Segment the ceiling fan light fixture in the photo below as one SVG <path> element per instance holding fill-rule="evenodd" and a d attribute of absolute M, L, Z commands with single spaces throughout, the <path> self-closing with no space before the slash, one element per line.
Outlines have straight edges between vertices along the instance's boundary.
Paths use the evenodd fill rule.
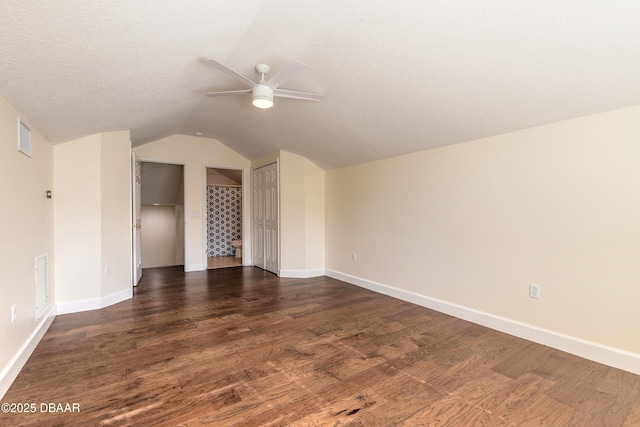
<path fill-rule="evenodd" d="M 271 87 L 264 85 L 257 85 L 252 89 L 253 105 L 258 108 L 263 109 L 267 109 L 273 107 L 273 90 Z"/>
<path fill-rule="evenodd" d="M 210 92 L 204 94 L 211 97 L 227 95 L 240 95 L 244 96 L 248 93 L 252 93 L 252 103 L 257 108 L 264 109 L 268 109 L 272 107 L 274 102 L 274 97 L 281 97 L 302 100 L 319 101 L 323 95 L 292 90 L 286 90 L 279 87 L 288 81 L 297 73 L 306 68 L 306 65 L 298 61 L 294 61 L 276 74 L 267 80 L 265 78 L 265 74 L 269 73 L 271 68 L 265 64 L 258 64 L 255 69 L 261 76 L 259 83 L 254 81 L 218 62 L 212 59 L 207 59 L 204 61 L 236 80 L 250 87 L 249 89 L 229 90 Z"/>

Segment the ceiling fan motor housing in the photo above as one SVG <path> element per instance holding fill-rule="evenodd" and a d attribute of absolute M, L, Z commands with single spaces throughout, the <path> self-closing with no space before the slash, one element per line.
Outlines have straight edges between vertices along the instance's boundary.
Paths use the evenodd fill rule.
<path fill-rule="evenodd" d="M 273 106 L 273 97 L 274 95 L 273 90 L 271 87 L 264 85 L 258 85 L 252 88 L 253 105 L 259 108 L 267 109 Z"/>

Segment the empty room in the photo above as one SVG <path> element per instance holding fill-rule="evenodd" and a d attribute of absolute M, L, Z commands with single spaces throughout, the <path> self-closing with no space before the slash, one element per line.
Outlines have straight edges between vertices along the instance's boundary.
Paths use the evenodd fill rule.
<path fill-rule="evenodd" d="M 0 237 L 0 426 L 639 426 L 640 422 L 640 30 L 640 4 L 628 0 L 574 2 L 480 1 L 368 1 L 216 0 L 68 1 L 2 0 L 0 8 Z"/>

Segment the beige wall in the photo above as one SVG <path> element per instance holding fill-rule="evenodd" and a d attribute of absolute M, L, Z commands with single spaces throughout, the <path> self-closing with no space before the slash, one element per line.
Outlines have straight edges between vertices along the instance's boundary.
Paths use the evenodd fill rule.
<path fill-rule="evenodd" d="M 101 253 L 102 288 L 101 293 L 103 297 L 131 288 L 132 280 L 131 224 L 132 219 L 131 208 L 131 148 L 129 131 L 101 133 L 102 140 L 101 151 Z M 111 268 L 111 274 L 103 274 L 108 264 Z"/>
<path fill-rule="evenodd" d="M 279 169 L 280 229 L 280 270 L 304 271 L 306 267 L 306 231 L 305 208 L 306 204 L 305 187 L 305 168 L 306 158 L 284 151 L 279 152 Z"/>
<path fill-rule="evenodd" d="M 640 106 L 375 162 L 333 170 L 326 173 L 326 265 L 328 269 L 566 335 L 640 354 L 640 330 L 638 324 L 640 259 Z M 541 300 L 528 297 L 529 283 L 542 285 Z M 350 259 L 355 250 L 358 260 Z"/>
<path fill-rule="evenodd" d="M 235 186 L 240 185 L 244 185 L 244 183 L 240 183 L 236 182 L 232 179 L 218 172 L 214 169 L 207 169 L 207 185 L 233 185 Z"/>
<path fill-rule="evenodd" d="M 65 308 L 61 312 L 97 308 L 116 295 L 122 296 L 131 290 L 131 251 L 130 156 L 129 131 L 99 134 L 56 145 L 54 149 L 54 201 L 57 304 Z M 111 271 L 107 275 L 107 265 Z"/>
<path fill-rule="evenodd" d="M 141 160 L 185 164 L 185 171 L 187 192 L 185 199 L 185 218 L 186 222 L 185 231 L 187 244 L 185 248 L 186 254 L 185 270 L 190 271 L 206 269 L 206 249 L 205 230 L 206 214 L 205 205 L 206 167 L 237 169 L 244 169 L 245 173 L 243 182 L 248 182 L 247 178 L 250 171 L 250 161 L 216 140 L 212 139 L 182 135 L 169 137 L 133 148 L 135 152 L 140 156 Z M 245 211 L 243 221 L 243 246 L 250 247 L 250 198 L 245 190 L 243 195 Z M 251 263 L 250 256 L 242 259 L 246 263 Z"/>
<path fill-rule="evenodd" d="M 101 146 L 100 134 L 54 146 L 55 172 L 54 203 L 55 209 L 55 230 L 57 303 L 101 298 L 101 170 L 100 166 Z"/>
<path fill-rule="evenodd" d="M 9 362 L 36 329 L 40 320 L 36 321 L 35 272 L 35 258 L 47 253 L 49 265 L 49 305 L 51 309 L 55 303 L 53 229 L 53 201 L 45 197 L 46 190 L 53 190 L 53 146 L 32 127 L 32 158 L 17 151 L 17 140 L 19 113 L 0 97 L 0 192 L 4 202 L 0 214 L 0 269 L 2 276 L 0 283 L 0 373 L 6 368 Z M 17 322 L 11 323 L 11 304 L 17 305 Z M 0 397 L 3 393 L 4 383 L 0 379 Z"/>
<path fill-rule="evenodd" d="M 283 275 L 299 275 L 304 276 L 320 274 L 324 267 L 324 171 L 312 162 L 301 156 L 284 151 L 279 151 L 280 222 L 281 271 Z"/>
<path fill-rule="evenodd" d="M 306 267 L 308 271 L 317 270 L 323 272 L 325 265 L 325 172 L 321 168 L 305 158 L 305 228 L 306 240 L 305 245 Z"/>
<path fill-rule="evenodd" d="M 144 268 L 179 265 L 175 263 L 177 244 L 176 210 L 175 206 L 142 206 L 141 216 L 142 266 Z"/>

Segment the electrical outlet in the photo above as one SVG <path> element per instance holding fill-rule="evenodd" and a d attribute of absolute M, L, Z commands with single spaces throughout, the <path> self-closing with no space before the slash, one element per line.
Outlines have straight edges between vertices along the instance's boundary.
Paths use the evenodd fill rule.
<path fill-rule="evenodd" d="M 536 299 L 540 299 L 541 289 L 540 285 L 534 284 L 530 284 L 529 287 L 529 297 L 532 298 Z"/>
<path fill-rule="evenodd" d="M 357 261 L 357 254 L 358 253 L 354 252 L 352 254 L 352 259 L 353 261 Z"/>
<path fill-rule="evenodd" d="M 17 318 L 17 308 L 15 304 L 14 303 L 11 307 L 11 322 L 14 323 L 16 322 Z"/>
<path fill-rule="evenodd" d="M 106 265 L 105 270 L 105 274 L 107 275 L 111 275 L 112 273 L 112 269 L 110 265 Z"/>

